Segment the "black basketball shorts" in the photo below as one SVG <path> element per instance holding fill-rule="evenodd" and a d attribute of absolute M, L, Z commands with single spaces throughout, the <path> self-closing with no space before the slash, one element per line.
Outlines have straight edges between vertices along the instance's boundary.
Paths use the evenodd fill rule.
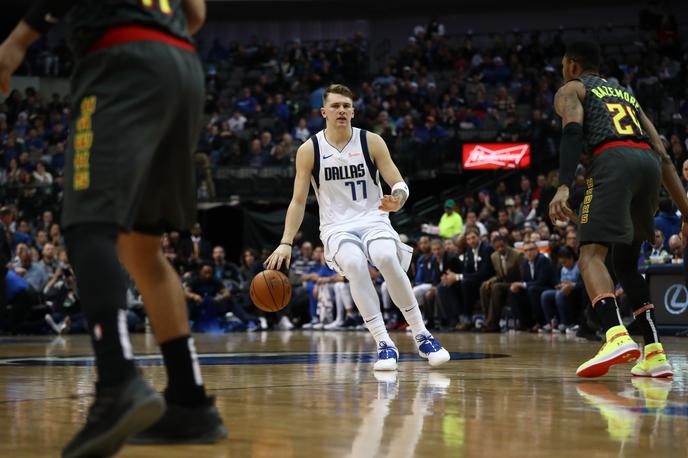
<path fill-rule="evenodd" d="M 201 65 L 195 52 L 157 41 L 141 41 L 127 43 L 89 53 L 78 62 L 72 82 L 72 115 L 65 173 L 62 223 L 65 228 L 79 223 L 100 222 L 117 224 L 121 230 L 157 233 L 174 228 L 181 230 L 190 228 L 196 217 L 196 194 L 193 156 L 201 126 L 204 97 L 204 79 Z"/>

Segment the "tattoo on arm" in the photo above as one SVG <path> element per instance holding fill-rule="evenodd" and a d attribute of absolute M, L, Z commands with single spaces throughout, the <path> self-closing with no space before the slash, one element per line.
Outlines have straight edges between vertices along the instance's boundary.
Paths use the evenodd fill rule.
<path fill-rule="evenodd" d="M 562 118 L 563 126 L 571 122 L 583 123 L 583 107 L 575 87 L 570 84 L 567 84 L 558 90 L 554 99 L 555 110 Z"/>
<path fill-rule="evenodd" d="M 399 199 L 400 207 L 403 207 L 408 197 L 408 194 L 402 189 L 397 189 L 392 192 L 392 196 Z"/>

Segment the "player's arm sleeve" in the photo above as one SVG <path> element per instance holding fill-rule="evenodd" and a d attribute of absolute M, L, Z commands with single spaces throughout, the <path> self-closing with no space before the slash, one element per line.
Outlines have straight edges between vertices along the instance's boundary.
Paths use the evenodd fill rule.
<path fill-rule="evenodd" d="M 564 85 L 558 92 L 555 97 L 555 109 L 562 119 L 563 130 L 560 148 L 560 157 L 559 182 L 560 186 L 564 185 L 570 187 L 575 177 L 575 172 L 581 155 L 584 151 L 583 122 L 583 107 L 578 94 L 575 84 L 581 84 L 577 82 Z"/>
<path fill-rule="evenodd" d="M 75 5 L 77 0 L 35 0 L 23 19 L 29 26 L 41 34 L 45 33 L 54 25 Z"/>

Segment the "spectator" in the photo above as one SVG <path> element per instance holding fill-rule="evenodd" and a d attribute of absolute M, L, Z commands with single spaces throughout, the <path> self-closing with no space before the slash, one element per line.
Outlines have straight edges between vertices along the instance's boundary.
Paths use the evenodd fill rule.
<path fill-rule="evenodd" d="M 274 147 L 272 155 L 268 161 L 267 165 L 278 166 L 289 166 L 292 162 L 292 158 L 288 154 L 286 150 L 282 144 L 279 144 Z"/>
<path fill-rule="evenodd" d="M 291 159 L 291 163 L 295 161 L 296 154 L 298 146 L 293 140 L 292 135 L 288 133 L 284 133 L 281 140 L 280 144 L 285 151 L 286 155 Z"/>
<path fill-rule="evenodd" d="M 521 272 L 521 267 L 524 261 L 523 253 L 517 251 L 508 244 L 506 238 L 498 235 L 494 240 L 493 245 L 495 250 L 490 257 L 495 275 L 481 285 L 480 293 L 481 307 L 486 320 L 481 332 L 500 332 L 500 320 L 503 307 L 508 296 L 509 288 L 512 283 L 522 281 Z"/>
<path fill-rule="evenodd" d="M 492 105 L 503 114 L 509 112 L 513 112 L 515 109 L 515 103 L 512 97 L 508 93 L 506 87 L 500 86 L 497 90 L 494 101 Z"/>
<path fill-rule="evenodd" d="M 41 160 L 36 163 L 36 169 L 33 173 L 33 180 L 36 186 L 43 187 L 51 186 L 53 183 L 53 178 L 51 174 L 47 170 L 47 164 Z"/>
<path fill-rule="evenodd" d="M 243 289 L 243 280 L 239 268 L 236 264 L 227 261 L 224 247 L 218 245 L 213 248 L 212 255 L 212 261 L 215 278 L 224 284 L 224 286 L 230 293 L 235 294 Z"/>
<path fill-rule="evenodd" d="M 302 143 L 304 143 L 309 139 L 311 135 L 310 131 L 307 126 L 306 118 L 300 118 L 297 125 L 294 129 L 292 133 L 293 137 L 298 140 Z"/>
<path fill-rule="evenodd" d="M 424 316 L 428 316 L 428 312 L 433 313 L 432 310 L 427 310 L 429 304 L 433 304 L 435 293 L 434 287 L 440 282 L 441 269 L 440 265 L 443 255 L 444 247 L 440 239 L 433 239 L 430 244 L 431 251 L 429 255 L 424 254 L 419 257 L 417 262 L 416 273 L 413 289 L 414 295 L 421 309 L 425 311 Z"/>
<path fill-rule="evenodd" d="M 560 266 L 559 281 L 553 288 L 543 291 L 540 298 L 542 308 L 546 324 L 542 327 L 543 332 L 564 332 L 568 329 L 572 329 L 579 319 L 582 308 L 583 285 L 581 275 L 572 250 L 568 247 L 562 247 L 558 253 L 558 262 Z"/>
<path fill-rule="evenodd" d="M 484 237 L 488 235 L 488 231 L 485 225 L 477 219 L 477 214 L 473 211 L 469 211 L 466 215 L 466 219 L 465 224 L 463 227 L 463 232 L 467 234 L 467 229 L 470 227 L 474 227 L 478 229 L 480 237 Z"/>
<path fill-rule="evenodd" d="M 187 285 L 185 289 L 186 297 L 189 304 L 189 318 L 193 324 L 192 328 L 194 332 L 203 332 L 211 330 L 219 331 L 221 328 L 221 322 L 229 308 L 228 302 L 230 298 L 230 292 L 215 276 L 214 270 L 212 265 L 208 263 L 204 263 L 200 267 L 197 278 Z"/>
<path fill-rule="evenodd" d="M 555 273 L 551 263 L 548 258 L 539 252 L 535 243 L 527 242 L 524 245 L 525 260 L 521 267 L 521 278 L 524 280 L 511 283 L 510 290 L 512 303 L 516 302 L 514 309 L 519 321 L 519 330 L 529 330 L 536 332 L 545 324 L 545 320 L 540 303 L 540 297 L 543 291 L 550 289 L 555 285 Z"/>
<path fill-rule="evenodd" d="M 249 115 L 253 114 L 257 111 L 258 103 L 256 97 L 253 96 L 250 88 L 245 86 L 242 90 L 242 95 L 237 100 L 235 105 L 235 109 L 241 113 L 245 115 Z"/>
<path fill-rule="evenodd" d="M 246 165 L 253 167 L 260 167 L 264 166 L 269 159 L 269 156 L 266 156 L 262 147 L 260 140 L 256 138 L 251 141 L 250 146 L 249 155 L 246 161 Z"/>
<path fill-rule="evenodd" d="M 453 305 L 451 297 L 439 298 L 444 303 L 446 299 L 450 308 L 456 307 L 460 321 L 456 329 L 463 331 L 470 330 L 473 326 L 472 317 L 474 308 L 480 297 L 480 285 L 495 274 L 490 260 L 491 255 L 494 250 L 487 242 L 481 240 L 479 230 L 475 227 L 468 227 L 465 234 L 466 246 L 466 253 L 459 258 L 462 262 L 461 273 L 447 272 L 444 285 L 451 286 L 454 282 L 461 281 L 461 297 L 454 299 Z"/>
<path fill-rule="evenodd" d="M 520 187 L 521 191 L 520 195 L 521 203 L 524 207 L 530 207 L 533 197 L 533 193 L 531 187 L 531 183 L 527 176 L 522 175 L 520 181 Z"/>
<path fill-rule="evenodd" d="M 672 257 L 672 263 L 680 263 L 684 262 L 683 256 L 683 243 L 679 235 L 672 235 L 669 241 L 669 246 Z"/>
<path fill-rule="evenodd" d="M 272 140 L 272 135 L 270 131 L 266 130 L 261 133 L 260 142 L 262 154 L 263 158 L 268 158 L 272 156 L 273 152 L 275 146 Z"/>
<path fill-rule="evenodd" d="M 671 257 L 665 248 L 664 237 L 662 231 L 656 228 L 655 233 L 655 241 L 651 244 L 645 243 L 643 248 L 644 256 L 648 264 L 649 263 L 663 263 Z"/>
<path fill-rule="evenodd" d="M 49 239 L 52 244 L 57 248 L 64 247 L 64 239 L 61 233 L 60 227 L 58 223 L 53 223 L 50 227 L 49 235 Z"/>
<path fill-rule="evenodd" d="M 681 218 L 676 215 L 676 210 L 671 200 L 667 198 L 662 198 L 659 203 L 659 212 L 655 219 L 655 227 L 662 232 L 664 241 L 664 249 L 669 250 L 668 240 L 672 236 L 679 233 L 681 226 Z"/>
<path fill-rule="evenodd" d="M 247 118 L 239 111 L 237 109 L 229 119 L 228 122 L 229 129 L 235 134 L 243 132 L 245 128 L 247 122 Z"/>
<path fill-rule="evenodd" d="M 22 243 L 30 246 L 33 245 L 33 240 L 31 227 L 26 219 L 20 219 L 18 222 L 17 227 L 14 233 L 14 240 L 15 244 Z"/>
<path fill-rule="evenodd" d="M 44 268 L 38 263 L 33 261 L 29 247 L 23 243 L 19 243 L 16 248 L 16 259 L 14 265 L 15 272 L 26 279 L 36 292 L 42 292 L 49 279 L 48 275 Z"/>
<path fill-rule="evenodd" d="M 182 257 L 181 262 L 191 268 L 195 268 L 201 265 L 202 263 L 210 261 L 212 256 L 211 247 L 210 243 L 203 237 L 201 225 L 199 223 L 195 223 L 192 227 L 190 237 L 183 240 L 180 247 L 181 257 Z"/>
<path fill-rule="evenodd" d="M 50 243 L 44 243 L 41 253 L 41 260 L 39 263 L 45 272 L 50 276 L 58 269 L 59 265 L 56 254 L 55 246 Z"/>
<path fill-rule="evenodd" d="M 456 203 L 453 199 L 447 199 L 444 204 L 444 213 L 441 218 L 439 224 L 439 236 L 445 238 L 453 238 L 461 234 L 463 230 L 463 221 L 461 215 L 455 211 Z"/>
<path fill-rule="evenodd" d="M 524 223 L 525 219 L 525 215 L 521 211 L 516 208 L 516 199 L 511 197 L 507 197 L 505 201 L 506 210 L 510 221 L 516 226 L 520 226 Z"/>

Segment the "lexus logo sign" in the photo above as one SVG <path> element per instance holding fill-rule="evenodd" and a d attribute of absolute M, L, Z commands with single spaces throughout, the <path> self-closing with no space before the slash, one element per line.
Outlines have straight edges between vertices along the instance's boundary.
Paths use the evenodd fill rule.
<path fill-rule="evenodd" d="M 468 170 L 491 169 L 512 169 L 528 167 L 530 164 L 530 145 L 527 143 L 486 143 L 482 144 L 463 144 L 463 168 Z"/>
<path fill-rule="evenodd" d="M 684 284 L 673 284 L 666 290 L 664 297 L 664 306 L 669 313 L 673 315 L 679 315 L 688 309 L 688 290 Z"/>

